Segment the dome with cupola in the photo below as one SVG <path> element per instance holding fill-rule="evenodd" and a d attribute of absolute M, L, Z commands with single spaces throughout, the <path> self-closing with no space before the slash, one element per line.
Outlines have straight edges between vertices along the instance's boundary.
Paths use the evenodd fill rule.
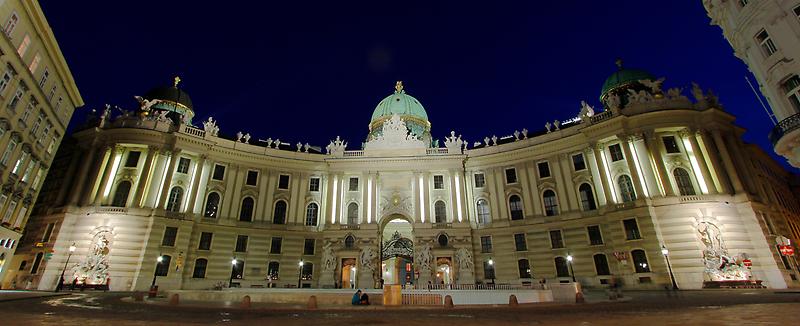
<path fill-rule="evenodd" d="M 396 83 L 394 93 L 381 100 L 374 110 L 371 119 L 369 126 L 370 131 L 368 140 L 381 133 L 381 128 L 386 121 L 392 118 L 393 115 L 399 115 L 404 122 L 410 133 L 427 143 L 431 141 L 430 130 L 431 125 L 428 119 L 427 113 L 421 103 L 415 98 L 406 93 L 401 80 Z"/>
<path fill-rule="evenodd" d="M 174 82 L 172 86 L 161 86 L 153 88 L 146 93 L 143 98 L 149 101 L 155 102 L 148 108 L 153 111 L 168 111 L 167 117 L 171 118 L 176 123 L 184 122 L 191 125 L 191 120 L 194 116 L 192 101 L 189 95 L 184 91 L 178 87 L 179 82 L 181 81 L 179 77 L 175 77 Z M 151 111 L 147 114 L 153 114 Z"/>
<path fill-rule="evenodd" d="M 600 101 L 604 104 L 608 95 L 615 94 L 624 98 L 628 89 L 633 89 L 638 91 L 640 89 L 647 89 L 638 81 L 643 80 L 655 80 L 655 76 L 646 70 L 638 69 L 623 68 L 622 64 L 622 60 L 618 59 L 616 62 L 618 69 L 606 79 L 602 87 L 600 95 Z"/>

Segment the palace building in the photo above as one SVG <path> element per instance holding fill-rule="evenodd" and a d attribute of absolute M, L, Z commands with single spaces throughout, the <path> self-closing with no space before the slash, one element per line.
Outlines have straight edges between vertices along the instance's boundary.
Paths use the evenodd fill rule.
<path fill-rule="evenodd" d="M 0 182 L 2 186 L 0 193 L 0 281 L 8 274 L 14 252 L 17 248 L 33 205 L 36 199 L 75 109 L 83 105 L 83 101 L 50 27 L 37 1 L 10 0 L 0 2 L 0 18 L 3 25 L 0 35 Z M 27 265 L 35 271 L 39 269 L 38 265 Z"/>
<path fill-rule="evenodd" d="M 502 284 L 527 285 L 544 279 L 551 283 L 578 281 L 589 287 L 599 287 L 619 279 L 627 288 L 656 289 L 674 281 L 683 289 L 725 286 L 728 281 L 777 289 L 798 286 L 796 257 L 786 254 L 800 236 L 800 208 L 788 180 L 796 179 L 756 147 L 741 142 L 743 131 L 712 95 L 693 85 L 690 99 L 678 88 L 662 89 L 662 80 L 643 70 L 623 69 L 621 62 L 601 87 L 602 109 L 583 103 L 568 120 L 550 122 L 535 131 L 522 129 L 507 136 L 490 136 L 470 144 L 456 132 L 435 140 L 425 107 L 400 84 L 374 108 L 362 148 L 354 148 L 338 136 L 324 148 L 277 139 L 257 140 L 249 134 L 223 135 L 224 121 L 197 117 L 190 96 L 176 83 L 144 93 L 139 108 L 115 116 L 109 108 L 92 117 L 60 150 L 3 286 L 29 284 L 33 288 L 53 290 L 63 273 L 65 280 L 119 290 L 145 290 L 155 283 L 163 289 L 212 289 L 230 286 L 253 287 L 373 288 L 382 284 Z"/>

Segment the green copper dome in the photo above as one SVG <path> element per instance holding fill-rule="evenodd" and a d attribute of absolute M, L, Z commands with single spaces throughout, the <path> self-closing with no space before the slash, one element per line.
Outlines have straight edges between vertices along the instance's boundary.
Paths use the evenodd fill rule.
<path fill-rule="evenodd" d="M 394 114 L 397 114 L 403 116 L 410 116 L 425 121 L 429 120 L 427 114 L 424 108 L 417 99 L 405 93 L 403 89 L 402 82 L 397 82 L 395 93 L 383 99 L 377 106 L 372 114 L 371 121 L 372 122 L 390 117 Z"/>
<path fill-rule="evenodd" d="M 654 80 L 655 78 L 652 74 L 647 71 L 639 69 L 625 69 L 621 67 L 621 63 L 618 63 L 619 69 L 606 79 L 603 85 L 600 95 L 600 100 L 603 101 L 608 93 L 616 89 L 631 85 L 631 84 L 636 83 L 640 80 Z"/>

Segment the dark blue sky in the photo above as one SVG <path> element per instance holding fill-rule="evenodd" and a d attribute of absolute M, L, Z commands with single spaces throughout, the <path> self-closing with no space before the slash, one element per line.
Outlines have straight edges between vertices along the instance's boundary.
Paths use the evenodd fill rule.
<path fill-rule="evenodd" d="M 738 116 L 737 123 L 749 130 L 744 138 L 773 153 L 766 137 L 772 125 L 743 78 L 748 74 L 745 64 L 735 57 L 717 26 L 711 26 L 700 1 L 484 1 L 473 3 L 466 1 L 289 1 L 237 2 L 204 4 L 198 1 L 43 1 L 42 5 L 87 104 L 84 111 L 109 103 L 134 108 L 133 95 L 142 95 L 152 86 L 169 84 L 175 75 L 182 77 L 181 87 L 191 95 L 198 121 L 214 115 L 224 133 L 249 132 L 256 138 L 277 138 L 294 143 L 298 141 L 324 146 L 337 135 L 344 137 L 354 150 L 365 137 L 371 113 L 380 100 L 392 93 L 395 80 L 403 80 L 407 91 L 426 107 L 435 137 L 440 139 L 453 129 L 472 142 L 494 134 L 501 136 L 523 128 L 542 130 L 544 122 L 576 116 L 581 99 L 596 105 L 602 82 L 615 70 L 614 59 L 622 56 L 626 67 L 646 69 L 667 79 L 665 86 L 683 86 L 688 96 L 691 80 L 716 91 L 727 110 Z"/>

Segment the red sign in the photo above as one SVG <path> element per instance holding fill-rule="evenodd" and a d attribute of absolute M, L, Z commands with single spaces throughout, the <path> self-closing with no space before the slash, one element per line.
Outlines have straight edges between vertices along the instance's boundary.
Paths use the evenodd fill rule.
<path fill-rule="evenodd" d="M 788 245 L 783 245 L 779 246 L 780 253 L 785 256 L 793 256 L 794 254 L 794 248 Z"/>
<path fill-rule="evenodd" d="M 746 259 L 742 261 L 745 267 L 752 267 L 752 261 L 748 259 Z"/>

